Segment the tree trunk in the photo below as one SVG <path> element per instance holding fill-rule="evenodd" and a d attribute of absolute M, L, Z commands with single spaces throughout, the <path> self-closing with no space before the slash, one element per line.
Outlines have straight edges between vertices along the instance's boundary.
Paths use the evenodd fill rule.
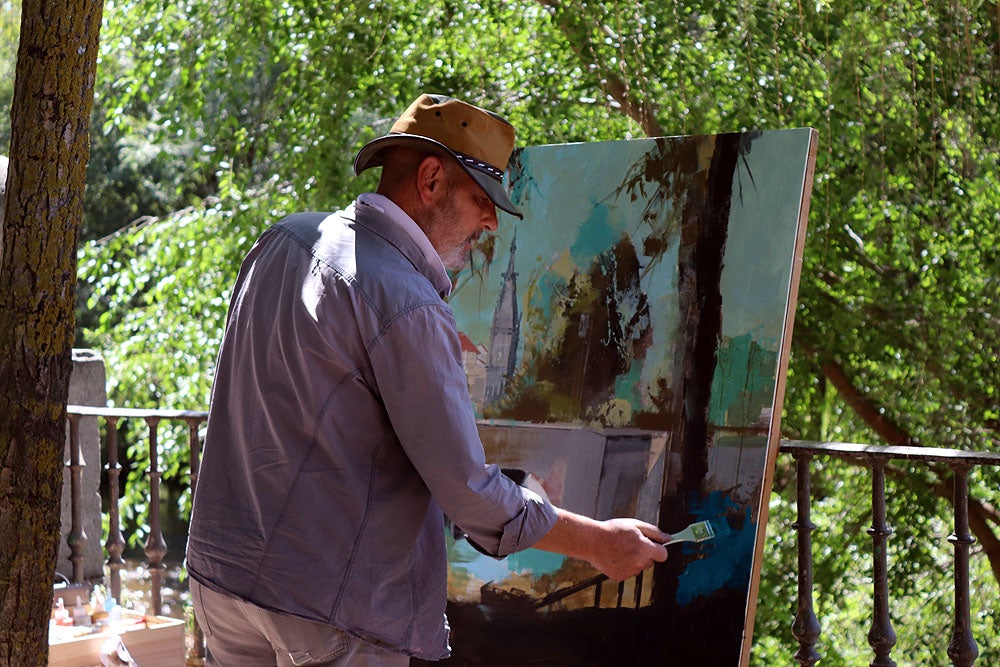
<path fill-rule="evenodd" d="M 12 112 L 12 133 L 5 215 L 0 234 L 0 528 L 0 665 L 45 666 L 48 655 L 48 623 L 60 526 L 60 502 L 64 461 L 65 419 L 73 340 L 77 241 L 82 220 L 86 165 L 89 157 L 89 129 L 102 7 L 100 0 L 24 0 Z"/>

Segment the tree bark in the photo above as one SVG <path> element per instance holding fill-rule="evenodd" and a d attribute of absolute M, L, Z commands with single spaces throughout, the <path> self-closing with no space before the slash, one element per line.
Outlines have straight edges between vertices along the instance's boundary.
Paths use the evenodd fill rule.
<path fill-rule="evenodd" d="M 81 224 L 96 62 L 103 5 L 99 0 L 24 0 L 12 111 L 12 133 L 5 215 L 0 232 L 0 416 L 0 613 L 0 665 L 35 666 L 48 664 L 48 623 L 52 602 L 52 587 L 60 529 L 60 502 L 64 461 L 66 407 L 73 341 L 77 243 Z"/>

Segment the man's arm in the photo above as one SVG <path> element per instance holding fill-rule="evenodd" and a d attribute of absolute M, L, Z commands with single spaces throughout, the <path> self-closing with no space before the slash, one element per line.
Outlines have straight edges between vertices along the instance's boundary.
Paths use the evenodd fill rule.
<path fill-rule="evenodd" d="M 557 553 L 587 561 L 608 577 L 617 581 L 625 580 L 652 566 L 656 562 L 664 562 L 667 557 L 667 549 L 663 545 L 670 537 L 651 524 L 636 519 L 622 518 L 598 521 L 557 507 L 558 519 L 550 531 L 534 544 L 534 548 Z"/>

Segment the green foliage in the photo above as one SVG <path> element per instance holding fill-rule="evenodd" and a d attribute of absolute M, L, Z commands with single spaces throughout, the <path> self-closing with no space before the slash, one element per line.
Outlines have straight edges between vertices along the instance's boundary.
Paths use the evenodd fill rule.
<path fill-rule="evenodd" d="M 103 46 L 106 125 L 126 133 L 137 123 L 157 141 L 192 141 L 202 148 L 188 165 L 188 172 L 214 172 L 218 161 L 229 162 L 235 171 L 265 180 L 273 174 L 294 185 L 308 207 L 327 207 L 354 186 L 350 159 L 363 143 L 385 132 L 398 111 L 424 90 L 449 93 L 509 114 L 525 142 L 590 140 L 605 136 L 621 136 L 630 123 L 600 106 L 593 74 L 586 74 L 538 6 L 530 3 L 481 6 L 441 2 L 418 6 L 397 3 L 339 2 L 331 9 L 300 0 L 279 3 L 262 0 L 230 6 L 223 0 L 166 7 L 144 2 L 108 6 Z M 504 56 L 494 69 L 484 68 L 484 60 L 498 60 L 497 53 Z"/>
<path fill-rule="evenodd" d="M 820 156 L 821 185 L 810 222 L 814 239 L 807 253 L 797 336 L 823 360 L 835 359 L 854 372 L 856 384 L 885 407 L 916 441 L 928 445 L 983 448 L 989 433 L 984 428 L 998 403 L 995 369 L 998 349 L 995 307 L 999 291 L 1000 258 L 994 250 L 1000 228 L 995 174 L 1000 152 L 983 137 L 997 135 L 998 90 L 995 76 L 981 79 L 974 73 L 997 72 L 988 41 L 971 41 L 970 31 L 989 32 L 989 16 L 953 15 L 949 8 L 929 16 L 930 9 L 892 6 L 876 14 L 860 11 L 839 18 L 840 69 L 852 76 L 832 78 L 830 130 L 836 133 Z M 938 24 L 938 31 L 913 27 Z"/>
<path fill-rule="evenodd" d="M 141 130 L 136 127 L 126 133 L 112 126 L 103 127 L 95 121 L 91 130 L 92 143 L 90 160 L 88 164 L 84 222 L 80 237 L 85 241 L 98 239 L 145 218 L 164 216 L 213 194 L 219 187 L 213 176 L 187 166 L 194 163 L 201 147 L 193 143 L 162 139 L 154 143 L 148 139 L 154 125 L 149 124 Z M 98 119 L 99 110 L 94 113 Z"/>
<path fill-rule="evenodd" d="M 10 113 L 14 90 L 16 57 L 19 40 L 21 5 L 20 0 L 1 0 L 0 5 L 0 112 L 0 155 L 8 155 L 11 135 L 11 118 Z"/>
<path fill-rule="evenodd" d="M 272 182 L 251 193 L 237 186 L 229 174 L 220 174 L 221 195 L 161 219 L 147 219 L 112 236 L 84 245 L 79 254 L 79 287 L 88 311 L 101 313 L 93 327 L 80 333 L 88 345 L 102 351 L 107 366 L 109 402 L 120 407 L 167 407 L 192 410 L 207 410 L 212 373 L 228 306 L 226 294 L 243 257 L 268 223 L 295 209 L 294 192 Z M 129 443 L 129 470 L 125 504 L 133 515 L 145 516 L 146 472 L 148 465 L 147 438 L 143 424 L 128 422 L 123 441 Z M 188 447 L 186 426 L 182 423 L 163 423 L 159 435 L 163 477 L 186 482 Z M 185 516 L 191 500 L 186 493 L 179 497 Z"/>
<path fill-rule="evenodd" d="M 138 0 L 107 4 L 98 86 L 99 136 L 88 204 L 93 239 L 143 215 L 160 216 L 82 249 L 80 277 L 90 311 L 79 342 L 103 349 L 117 405 L 204 408 L 229 290 L 244 252 L 263 226 L 292 209 L 337 207 L 373 183 L 371 174 L 355 180 L 349 160 L 365 141 L 384 132 L 392 118 L 421 91 L 453 94 L 505 113 L 518 127 L 520 144 L 620 139 L 644 133 L 685 134 L 807 126 L 818 128 L 820 139 L 783 421 L 785 437 L 870 442 L 887 437 L 874 418 L 883 417 L 914 444 L 984 449 L 997 446 L 1000 265 L 1000 147 L 1000 38 L 995 4 L 963 0 L 946 3 L 784 3 L 527 1 L 496 3 L 345 1 L 321 6 L 301 0 L 216 0 L 172 5 Z M 870 623 L 869 483 L 862 470 L 817 458 L 813 466 L 817 609 L 824 626 L 822 665 L 857 664 L 871 659 L 864 636 Z M 935 574 L 950 562 L 948 507 L 928 493 L 930 473 L 913 471 L 890 484 L 890 570 L 898 650 L 907 664 L 945 665 L 950 585 Z M 789 634 L 795 597 L 794 473 L 783 456 L 775 479 L 753 664 L 789 664 L 796 647 Z M 984 665 L 1000 659 L 996 613 L 988 605 L 997 584 L 978 553 L 974 626 Z M 830 368 L 840 368 L 868 409 L 854 409 L 830 378 Z M 973 475 L 973 495 L 990 500 L 1000 480 L 993 470 Z M 177 434 L 166 441 L 174 467 L 184 460 Z M 12 15 L 16 2 L 0 5 L 0 19 Z"/>

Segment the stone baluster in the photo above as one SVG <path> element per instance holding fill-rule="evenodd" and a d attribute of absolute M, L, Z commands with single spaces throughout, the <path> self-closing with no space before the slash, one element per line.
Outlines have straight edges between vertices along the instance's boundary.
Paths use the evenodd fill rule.
<path fill-rule="evenodd" d="M 970 532 L 968 508 L 968 467 L 956 463 L 953 467 L 954 476 L 954 496 L 955 530 L 948 539 L 954 546 L 955 563 L 954 570 L 955 596 L 954 627 L 947 653 L 956 667 L 970 667 L 979 656 L 979 650 L 971 629 L 969 578 L 969 562 L 970 548 L 976 541 Z"/>
<path fill-rule="evenodd" d="M 121 571 L 126 566 L 122 557 L 126 544 L 121 531 L 120 508 L 119 504 L 121 467 L 118 460 L 117 431 L 118 418 L 113 416 L 105 416 L 106 429 L 107 469 L 109 496 L 108 500 L 109 510 L 109 531 L 105 547 L 108 553 L 107 565 L 109 570 L 109 586 L 111 596 L 120 602 L 121 598 Z"/>
<path fill-rule="evenodd" d="M 69 558 L 72 564 L 73 572 L 73 582 L 78 583 L 83 583 L 85 579 L 85 558 L 84 551 L 88 538 L 84 529 L 81 512 L 82 504 L 82 477 L 85 464 L 82 456 L 79 433 L 79 427 L 80 415 L 68 414 L 70 433 L 70 459 L 69 463 L 71 492 L 71 529 L 67 537 L 67 541 L 71 554 Z"/>
<path fill-rule="evenodd" d="M 808 454 L 796 453 L 794 457 L 797 464 L 797 521 L 792 526 L 797 532 L 798 554 L 798 589 L 797 612 L 792 627 L 792 632 L 800 647 L 793 658 L 804 667 L 812 667 L 822 656 L 814 649 L 821 633 L 821 626 L 814 612 L 813 597 L 813 562 L 811 542 L 811 533 L 815 526 L 811 521 L 811 496 L 809 466 L 812 456 Z"/>
<path fill-rule="evenodd" d="M 875 659 L 870 663 L 871 667 L 894 667 L 897 663 L 889 656 L 896 642 L 896 635 L 892 626 L 889 612 L 887 574 L 887 540 L 892 531 L 886 521 L 885 475 L 886 459 L 877 458 L 872 460 L 872 508 L 873 526 L 868 532 L 872 536 L 873 550 L 874 607 L 872 626 L 868 634 L 868 641 L 875 654 Z"/>
<path fill-rule="evenodd" d="M 167 547 L 161 530 L 160 511 L 160 485 L 161 475 L 158 464 L 158 452 L 157 433 L 159 417 L 145 417 L 149 430 L 149 478 L 150 490 L 149 523 L 150 531 L 144 546 L 144 552 L 148 559 L 151 582 L 152 614 L 159 615 L 162 611 L 162 585 L 164 567 L 163 560 L 167 552 Z"/>

